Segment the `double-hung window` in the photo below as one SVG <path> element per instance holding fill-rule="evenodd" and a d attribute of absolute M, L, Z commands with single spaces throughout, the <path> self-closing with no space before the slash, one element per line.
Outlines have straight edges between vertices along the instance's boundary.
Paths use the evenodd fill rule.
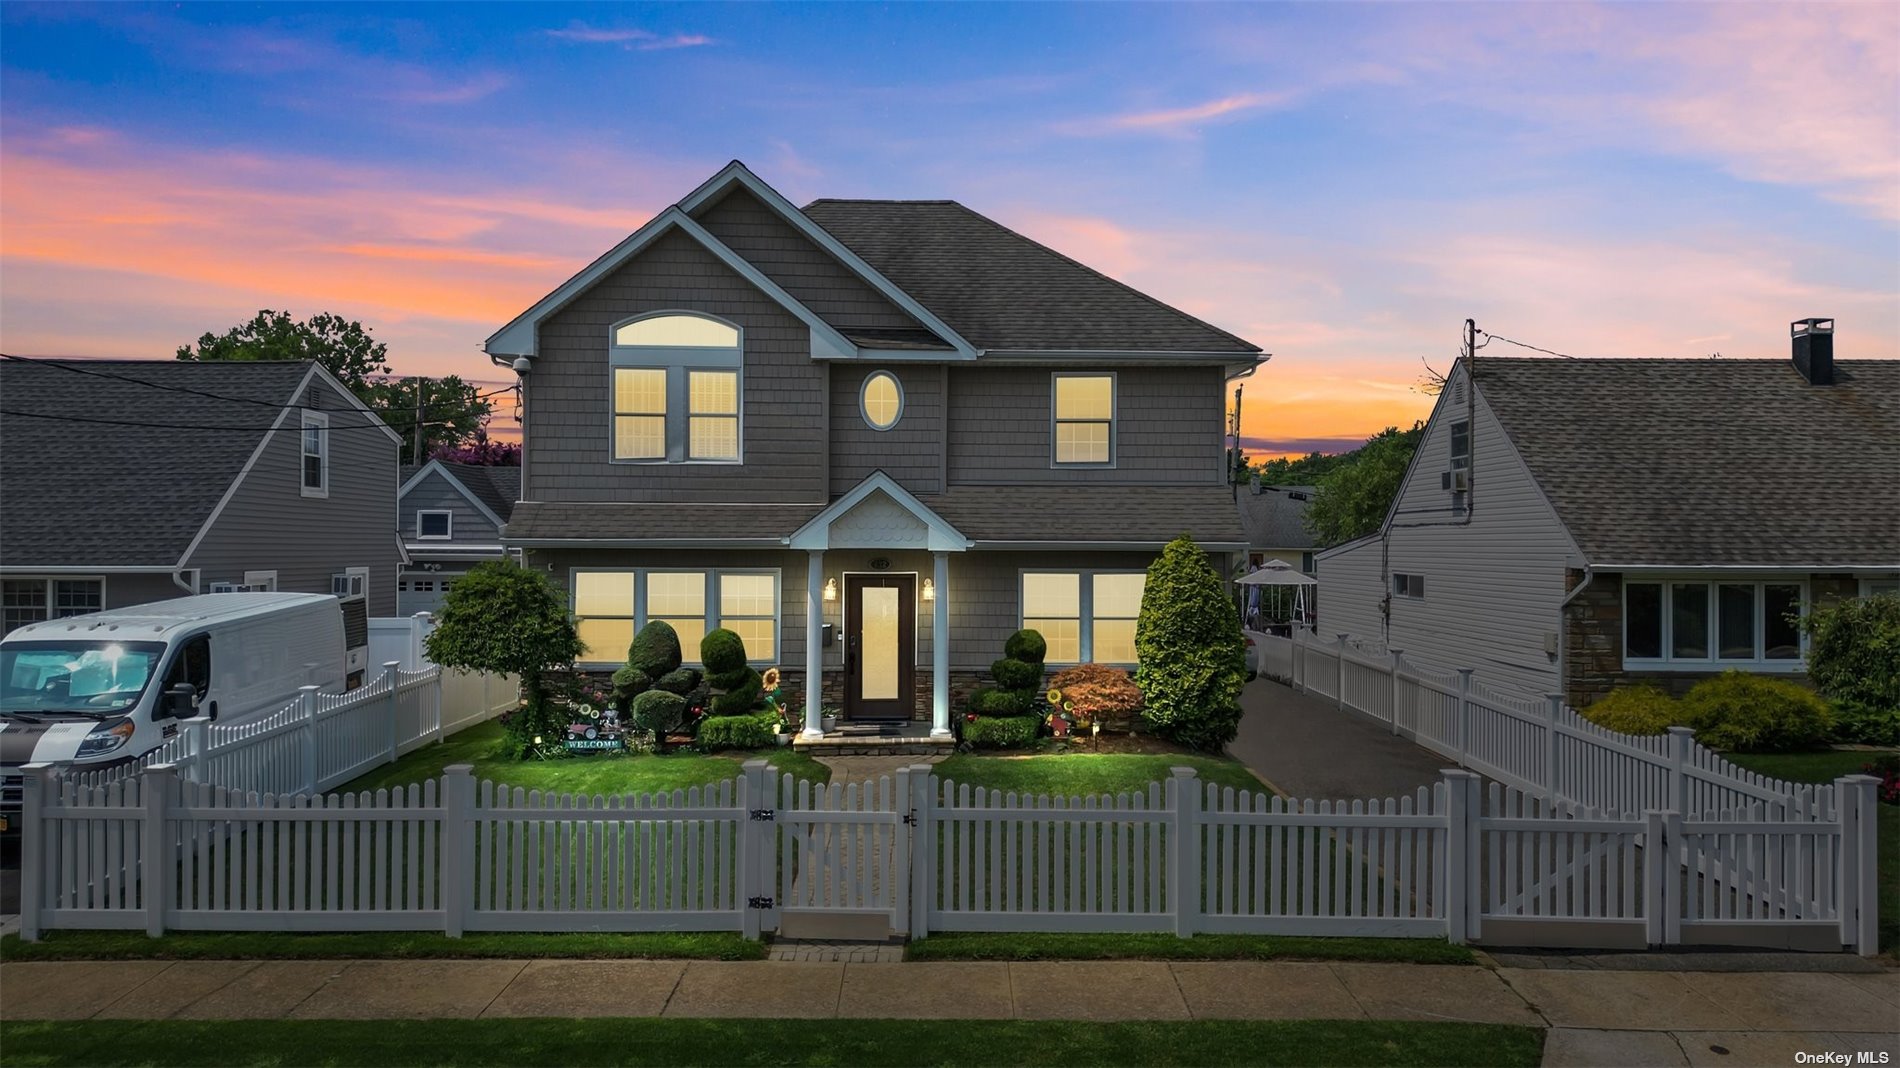
<path fill-rule="evenodd" d="M 1057 467 L 1076 466 L 1113 467 L 1115 454 L 1115 376 L 1111 374 L 1059 373 L 1054 373 L 1052 389 L 1052 464 Z"/>
<path fill-rule="evenodd" d="M 300 440 L 301 462 L 301 495 L 308 497 L 328 497 L 328 417 L 326 412 L 302 411 Z"/>
<path fill-rule="evenodd" d="M 1019 626 L 1041 632 L 1047 647 L 1046 662 L 1060 664 L 1091 662 L 1110 664 L 1132 664 L 1136 662 L 1134 634 L 1146 577 L 1141 571 L 1026 571 L 1021 574 Z"/>
<path fill-rule="evenodd" d="M 634 634 L 649 622 L 665 621 L 678 633 L 684 663 L 698 664 L 701 641 L 709 630 L 721 627 L 732 630 L 744 640 L 749 661 L 758 666 L 775 663 L 779 654 L 780 573 L 769 569 L 654 569 L 626 570 L 576 569 L 571 576 L 573 608 L 584 650 L 578 662 L 586 664 L 624 663 Z"/>
<path fill-rule="evenodd" d="M 611 414 L 610 454 L 613 461 L 632 463 L 736 463 L 742 459 L 743 344 L 739 328 L 731 324 L 703 315 L 669 312 L 637 318 L 614 326 L 610 336 Z"/>
<path fill-rule="evenodd" d="M 1707 670 L 1713 667 L 1748 665 L 1758 669 L 1798 669 L 1802 654 L 1802 639 L 1796 619 L 1805 611 L 1806 591 L 1803 581 L 1782 579 L 1717 579 L 1688 577 L 1680 578 L 1629 578 L 1624 583 L 1623 618 L 1625 667 Z"/>
<path fill-rule="evenodd" d="M 421 540 L 449 540 L 452 536 L 452 524 L 453 512 L 449 510 L 418 510 L 416 514 L 417 537 Z"/>
<path fill-rule="evenodd" d="M 0 579 L 0 633 L 9 632 L 26 624 L 99 611 L 103 608 L 103 579 L 23 578 Z"/>

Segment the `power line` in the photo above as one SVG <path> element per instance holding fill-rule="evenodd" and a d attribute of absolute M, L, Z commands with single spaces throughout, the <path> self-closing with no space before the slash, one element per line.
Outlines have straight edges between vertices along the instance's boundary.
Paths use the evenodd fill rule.
<path fill-rule="evenodd" d="M 186 424 L 107 419 L 68 415 L 56 415 L 5 409 L 0 409 L 0 415 L 55 421 L 144 428 L 251 433 L 303 430 L 301 424 L 292 424 L 250 427 L 225 425 Z M 374 423 L 334 425 L 321 428 L 327 430 L 376 429 L 391 430 L 379 420 Z M 423 425 L 428 426 L 453 425 L 453 420 L 428 420 Z M 331 410 L 305 409 L 319 411 L 332 414 Z"/>
<path fill-rule="evenodd" d="M 1501 341 L 1522 348 L 1543 353 L 1561 358 L 1575 360 L 1581 358 L 1576 356 L 1533 345 L 1491 333 L 1487 331 L 1479 330 L 1486 336 L 1486 345 L 1491 340 Z"/>
<path fill-rule="evenodd" d="M 0 353 L 8 361 L 47 366 L 94 377 L 116 380 L 164 391 L 174 392 L 234 403 L 252 404 L 278 409 L 293 407 L 303 410 L 321 410 L 308 405 L 293 405 L 254 398 L 239 397 L 180 386 L 154 382 L 139 378 L 76 366 L 77 361 L 67 361 L 28 357 Z M 408 413 L 414 410 L 407 405 L 383 406 L 363 404 L 372 412 Z M 517 387 L 509 386 L 484 394 L 478 393 L 475 399 L 479 402 L 495 396 L 514 391 Z"/>

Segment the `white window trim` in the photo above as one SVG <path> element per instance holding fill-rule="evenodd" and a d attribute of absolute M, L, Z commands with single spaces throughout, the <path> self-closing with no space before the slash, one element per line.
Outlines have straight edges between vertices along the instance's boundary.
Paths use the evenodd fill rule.
<path fill-rule="evenodd" d="M 860 415 L 867 427 L 881 433 L 893 430 L 899 425 L 906 409 L 907 399 L 901 378 L 893 371 L 886 369 L 879 369 L 873 371 L 862 380 L 858 393 L 858 399 Z M 869 415 L 866 398 L 870 385 L 879 378 L 889 378 L 897 392 L 897 408 L 888 424 L 880 426 Z"/>
<path fill-rule="evenodd" d="M 621 320 L 608 327 L 609 377 L 606 400 L 608 414 L 607 453 L 609 463 L 620 465 L 701 465 L 734 466 L 745 463 L 745 380 L 744 365 L 745 337 L 742 325 L 720 317 L 688 309 L 662 309 Z M 665 414 L 665 456 L 652 458 L 621 458 L 615 453 L 614 417 L 618 415 L 616 391 L 611 378 L 617 369 L 664 371 L 667 407 Z M 696 459 L 690 456 L 690 392 L 688 371 L 734 371 L 738 450 L 734 459 Z M 720 323 L 738 332 L 737 347 L 680 347 L 619 345 L 614 339 L 621 328 L 644 319 L 684 316 Z"/>
<path fill-rule="evenodd" d="M 1863 598 L 1873 596 L 1877 586 L 1891 586 L 1900 585 L 1900 572 L 1893 575 L 1885 576 L 1862 577 L 1859 581 L 1858 595 Z"/>
<path fill-rule="evenodd" d="M 568 590 L 570 606 L 577 602 L 578 577 L 585 574 L 634 574 L 634 602 L 631 615 L 611 615 L 583 616 L 573 613 L 575 619 L 632 619 L 635 635 L 648 621 L 647 604 L 648 600 L 647 577 L 652 574 L 703 574 L 706 580 L 705 599 L 706 628 L 708 632 L 723 625 L 719 581 L 722 575 L 765 574 L 773 577 L 774 657 L 755 657 L 748 648 L 748 664 L 762 669 L 780 663 L 787 647 L 784 631 L 783 583 L 782 570 L 774 568 L 730 568 L 678 566 L 643 568 L 601 566 L 570 568 Z M 698 648 L 688 649 L 682 646 L 682 666 L 701 667 Z M 625 660 L 576 660 L 576 666 L 598 668 L 623 664 Z M 767 617 L 734 615 L 735 619 L 762 619 Z"/>
<path fill-rule="evenodd" d="M 1422 600 L 1426 598 L 1423 589 L 1425 576 L 1420 573 L 1410 573 L 1392 572 L 1391 577 L 1391 596 L 1415 600 Z M 1419 581 L 1419 592 L 1411 592 L 1411 582 L 1407 581 L 1405 590 L 1400 590 L 1400 578 Z"/>
<path fill-rule="evenodd" d="M 300 491 L 302 496 L 313 498 L 327 498 L 329 494 L 329 481 L 330 467 L 328 455 L 329 433 L 328 413 L 304 410 L 301 417 L 298 444 L 298 463 Z M 317 456 L 320 462 L 321 481 L 318 486 L 313 487 L 308 484 L 306 466 L 306 461 L 312 454 L 308 451 L 305 432 L 311 428 L 319 428 Z"/>
<path fill-rule="evenodd" d="M 1059 470 L 1086 469 L 1115 469 L 1118 461 L 1119 395 L 1118 373 L 1111 371 L 1058 371 L 1051 373 L 1049 400 L 1049 459 L 1051 468 Z M 1057 381 L 1063 378 L 1108 378 L 1110 383 L 1110 412 L 1108 420 L 1108 459 L 1104 462 L 1062 462 L 1057 459 L 1057 428 L 1061 422 L 1101 422 L 1101 420 L 1060 420 L 1057 415 Z"/>
<path fill-rule="evenodd" d="M 452 540 L 453 534 L 453 510 L 447 509 L 419 509 L 416 513 L 416 522 L 415 526 L 417 540 Z M 423 517 L 430 515 L 441 515 L 447 517 L 448 521 L 446 533 L 437 535 L 431 535 L 423 533 Z"/>
<path fill-rule="evenodd" d="M 72 582 L 93 582 L 99 585 L 100 611 L 106 610 L 107 578 L 103 575 L 65 575 L 45 576 L 29 575 L 0 575 L 0 579 L 10 582 L 36 581 L 43 584 L 44 612 L 39 621 L 45 621 L 63 617 L 56 616 L 57 607 L 54 583 L 63 581 Z"/>
<path fill-rule="evenodd" d="M 1094 568 L 1090 569 L 1040 568 L 1020 568 L 1018 572 L 1017 593 L 1018 609 L 1016 622 L 1018 630 L 1023 628 L 1025 617 L 1025 576 L 1033 574 L 1078 575 L 1078 661 L 1049 660 L 1048 663 L 1066 666 L 1085 663 L 1104 663 L 1112 666 L 1133 668 L 1137 662 L 1097 661 L 1093 658 L 1093 636 L 1094 622 L 1093 579 L 1095 575 L 1146 574 L 1146 568 Z M 1038 618 L 1069 618 L 1045 615 Z"/>
<path fill-rule="evenodd" d="M 366 600 L 368 595 L 370 569 L 366 567 L 351 567 L 332 575 L 332 593 L 341 601 Z M 335 594 L 336 579 L 343 578 L 347 580 L 361 577 L 361 593 Z M 351 582 L 347 585 L 354 586 L 355 582 Z"/>
<path fill-rule="evenodd" d="M 1664 672 L 1713 672 L 1736 668 L 1758 673 L 1780 673 L 1797 674 L 1805 670 L 1808 639 L 1806 632 L 1797 630 L 1799 655 L 1791 659 L 1768 659 L 1764 657 L 1766 633 L 1766 600 L 1763 587 L 1791 585 L 1800 588 L 1800 609 L 1804 615 L 1810 608 L 1811 587 L 1806 575 L 1737 575 L 1698 573 L 1624 575 L 1619 604 L 1621 621 L 1619 650 L 1625 670 Z M 1673 586 L 1677 584 L 1702 584 L 1710 587 L 1706 646 L 1712 655 L 1702 658 L 1680 658 L 1670 655 L 1674 642 Z M 1746 585 L 1754 588 L 1754 656 L 1747 659 L 1726 659 L 1719 657 L 1720 607 L 1718 588 L 1723 585 Z M 1661 589 L 1660 617 L 1662 658 L 1628 656 L 1628 587 L 1632 585 L 1659 585 Z"/>

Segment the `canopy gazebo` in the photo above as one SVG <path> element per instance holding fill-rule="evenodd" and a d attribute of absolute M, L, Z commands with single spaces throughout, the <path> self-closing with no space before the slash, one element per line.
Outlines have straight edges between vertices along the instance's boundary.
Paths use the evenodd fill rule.
<path fill-rule="evenodd" d="M 1317 587 L 1317 579 L 1300 571 L 1293 565 L 1281 559 L 1270 559 L 1251 571 L 1234 579 L 1242 594 L 1242 618 L 1248 629 L 1265 632 L 1276 626 L 1288 628 L 1307 625 L 1310 621 L 1307 587 Z"/>

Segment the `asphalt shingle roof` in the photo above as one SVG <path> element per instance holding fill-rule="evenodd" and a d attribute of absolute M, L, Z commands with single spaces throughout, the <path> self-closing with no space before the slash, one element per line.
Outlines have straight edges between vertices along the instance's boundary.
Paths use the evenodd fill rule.
<path fill-rule="evenodd" d="M 1259 347 L 1109 278 L 953 201 L 887 201 L 822 199 L 805 206 L 803 212 L 981 350 L 1101 350 L 1253 354 Z"/>
<path fill-rule="evenodd" d="M 1473 379 L 1586 557 L 1598 565 L 1893 566 L 1900 563 L 1900 360 L 1837 360 L 1835 385 L 1811 386 L 1789 361 L 1710 359 L 1560 359 L 1479 357 Z"/>
<path fill-rule="evenodd" d="M 11 566 L 174 566 L 311 367 L 309 362 L 223 362 L 74 360 L 25 362 L 0 360 L 0 409 L 34 415 L 0 414 L 0 560 Z M 182 387 L 236 399 L 226 400 L 175 391 Z M 62 415 L 105 422 L 80 422 L 41 417 Z M 150 428 L 119 423 L 169 424 Z"/>
<path fill-rule="evenodd" d="M 1265 487 L 1256 495 L 1243 489 L 1238 499 L 1240 520 L 1250 547 L 1262 548 L 1313 549 L 1318 545 L 1303 523 L 1306 509 L 1317 488 L 1310 486 L 1284 486 L 1280 487 Z M 1303 494 L 1303 499 L 1296 499 L 1293 494 Z"/>

